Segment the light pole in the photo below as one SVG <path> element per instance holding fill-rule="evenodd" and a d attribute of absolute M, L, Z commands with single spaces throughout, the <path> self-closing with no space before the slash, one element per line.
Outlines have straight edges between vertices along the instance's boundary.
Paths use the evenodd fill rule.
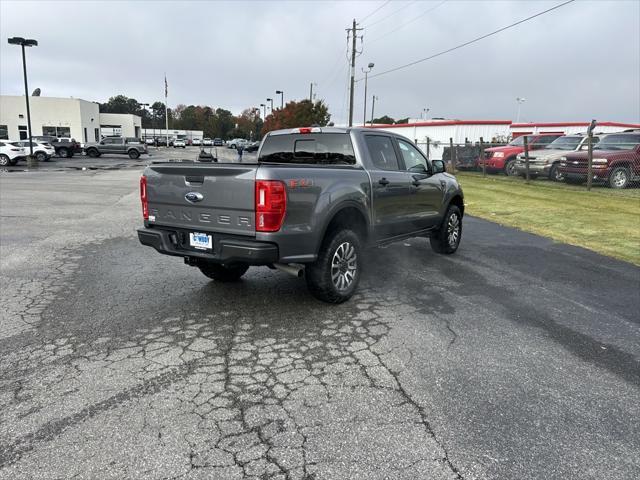
<path fill-rule="evenodd" d="M 266 119 L 266 104 L 262 103 L 261 102 L 260 107 L 264 108 L 263 109 L 263 120 Z"/>
<path fill-rule="evenodd" d="M 273 112 L 273 99 L 271 98 L 267 98 L 266 101 L 269 102 L 270 102 L 270 108 L 271 110 L 269 111 Z"/>
<path fill-rule="evenodd" d="M 375 106 L 375 102 L 380 98 L 375 95 L 373 95 L 372 98 L 372 103 L 371 120 L 370 125 L 373 125 L 374 114 Z"/>
<path fill-rule="evenodd" d="M 368 74 L 372 69 L 374 67 L 374 63 L 370 63 L 368 65 L 368 69 L 366 70 L 363 68 L 362 70 L 365 74 L 364 101 L 364 109 L 363 122 L 363 126 L 366 126 L 367 101 L 367 90 Z"/>
<path fill-rule="evenodd" d="M 280 90 L 276 90 L 276 92 L 274 93 L 281 95 L 281 109 L 283 109 L 283 100 L 284 92 Z"/>
<path fill-rule="evenodd" d="M 38 42 L 33 39 L 27 39 L 20 37 L 13 37 L 8 39 L 8 43 L 14 45 L 20 45 L 22 50 L 23 69 L 25 90 L 26 105 L 30 152 L 30 156 L 33 157 L 32 133 L 31 124 L 30 111 L 28 87 L 26 64 L 25 47 L 37 46 Z"/>
<path fill-rule="evenodd" d="M 526 99 L 522 97 L 518 97 L 517 96 L 516 101 L 518 104 L 517 112 L 516 123 L 519 123 L 520 116 L 521 106 L 526 100 Z"/>
<path fill-rule="evenodd" d="M 145 113 L 147 110 L 147 108 L 145 108 L 150 106 L 150 104 L 146 103 L 141 103 L 140 105 Z M 145 140 L 145 145 L 146 143 L 146 130 L 148 129 L 145 129 L 145 136 L 144 134 Z"/>
<path fill-rule="evenodd" d="M 423 111 L 421 113 L 421 118 L 425 119 L 427 118 L 427 113 L 431 110 L 428 108 L 423 108 Z M 424 114 L 424 118 L 423 117 Z"/>

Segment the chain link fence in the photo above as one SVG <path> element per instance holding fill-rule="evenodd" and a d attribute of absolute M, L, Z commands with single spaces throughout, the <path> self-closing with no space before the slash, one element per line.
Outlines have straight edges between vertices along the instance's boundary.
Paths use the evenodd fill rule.
<path fill-rule="evenodd" d="M 605 187 L 613 189 L 640 188 L 640 130 L 600 135 L 576 135 L 552 138 L 556 142 L 539 143 L 540 136 L 523 135 L 518 143 L 485 143 L 482 139 L 478 142 L 455 143 L 450 139 L 449 144 L 440 146 L 440 154 L 449 172 L 456 173 L 460 171 L 475 172 L 483 177 L 499 175 L 520 179 L 527 184 L 535 184 L 540 181 L 547 181 L 578 185 L 582 185 L 588 190 Z M 433 146 L 428 143 L 418 145 L 429 155 L 433 153 Z"/>

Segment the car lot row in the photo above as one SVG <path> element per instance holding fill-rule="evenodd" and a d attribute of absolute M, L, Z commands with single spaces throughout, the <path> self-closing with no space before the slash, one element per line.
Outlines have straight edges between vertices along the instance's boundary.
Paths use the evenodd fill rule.
<path fill-rule="evenodd" d="M 484 158 L 478 158 L 472 167 L 485 170 L 490 173 L 503 173 L 509 176 L 527 176 L 527 155 L 529 178 L 545 177 L 553 181 L 564 181 L 570 183 L 584 183 L 588 176 L 588 137 L 584 134 L 543 133 L 518 137 L 505 146 L 484 149 Z M 607 184 L 612 188 L 624 188 L 640 182 L 640 130 L 631 130 L 617 133 L 595 134 L 592 138 L 593 159 L 591 176 L 593 181 Z M 525 137 L 528 144 L 528 150 L 525 155 Z"/>

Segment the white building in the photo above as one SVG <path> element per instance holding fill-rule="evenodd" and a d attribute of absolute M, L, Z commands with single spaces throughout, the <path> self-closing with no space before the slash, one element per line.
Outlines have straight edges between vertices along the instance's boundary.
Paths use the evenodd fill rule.
<path fill-rule="evenodd" d="M 70 137 L 82 142 L 92 142 L 99 141 L 103 136 L 114 135 L 120 135 L 130 137 L 140 137 L 141 129 L 141 117 L 128 114 L 99 114 L 99 103 L 73 98 L 39 97 L 29 96 L 32 135 L 48 135 L 62 137 Z M 28 139 L 28 128 L 25 97 L 2 95 L 0 99 L 0 139 Z"/>
<path fill-rule="evenodd" d="M 513 138 L 523 135 L 530 134 L 553 132 L 553 133 L 560 132 L 565 134 L 586 133 L 588 127 L 591 122 L 558 122 L 554 123 L 512 123 L 510 127 L 511 133 Z M 594 132 L 601 133 L 610 133 L 623 131 L 629 129 L 636 129 L 640 128 L 640 124 L 634 124 L 615 122 L 607 122 L 597 122 Z"/>

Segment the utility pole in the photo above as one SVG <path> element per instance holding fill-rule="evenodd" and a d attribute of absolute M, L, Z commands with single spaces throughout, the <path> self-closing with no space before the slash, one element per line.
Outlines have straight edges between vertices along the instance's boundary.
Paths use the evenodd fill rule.
<path fill-rule="evenodd" d="M 372 105 L 371 116 L 371 120 L 370 124 L 373 125 L 374 114 L 375 106 L 375 102 L 378 97 L 375 95 L 373 95 L 372 98 Z"/>
<path fill-rule="evenodd" d="M 313 88 L 314 84 L 312 81 L 310 84 L 310 91 L 309 98 L 310 102 L 313 102 Z"/>
<path fill-rule="evenodd" d="M 358 30 L 359 32 L 363 28 L 357 28 L 356 20 L 353 18 L 352 28 L 346 30 L 351 32 L 352 40 L 351 64 L 350 87 L 349 115 L 349 123 L 350 128 L 353 124 L 354 93 L 355 79 L 355 69 L 356 47 L 356 38 Z"/>

